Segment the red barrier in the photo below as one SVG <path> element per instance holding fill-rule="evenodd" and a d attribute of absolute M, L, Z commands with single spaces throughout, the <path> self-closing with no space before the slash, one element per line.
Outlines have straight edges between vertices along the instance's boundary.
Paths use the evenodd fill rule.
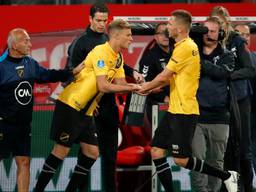
<path fill-rule="evenodd" d="M 13 28 L 20 27 L 27 29 L 29 33 L 47 32 L 54 31 L 63 31 L 84 28 L 88 23 L 89 9 L 90 5 L 70 5 L 64 6 L 47 5 L 36 6 L 0 6 L 0 22 L 1 27 L 0 34 L 0 53 L 5 45 L 8 32 Z M 122 5 L 110 4 L 109 6 L 112 16 L 169 16 L 171 11 L 175 9 L 185 9 L 191 12 L 193 16 L 207 16 L 212 7 L 218 4 L 150 4 Z M 241 3 L 239 4 L 223 4 L 230 12 L 231 16 L 255 16 L 256 4 Z"/>

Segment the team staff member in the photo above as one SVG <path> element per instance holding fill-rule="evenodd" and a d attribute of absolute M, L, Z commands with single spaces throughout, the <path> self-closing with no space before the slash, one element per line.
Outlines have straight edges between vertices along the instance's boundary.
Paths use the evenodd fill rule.
<path fill-rule="evenodd" d="M 252 86 L 253 94 L 251 97 L 251 139 L 251 143 L 252 159 L 254 171 L 256 174 L 256 79 L 254 75 L 254 78 L 251 79 L 250 82 Z M 239 24 L 235 26 L 235 30 L 238 31 L 241 36 L 245 39 L 247 44 L 246 47 L 249 51 L 250 50 L 251 40 L 250 36 L 251 38 L 250 27 L 246 24 Z M 256 68 L 256 54 L 255 50 L 253 53 L 251 50 L 250 54 L 253 67 Z"/>
<path fill-rule="evenodd" d="M 234 69 L 234 55 L 229 51 L 222 48 L 221 42 L 224 37 L 224 32 L 222 29 L 221 23 L 218 17 L 208 17 L 204 23 L 204 26 L 208 28 L 208 33 L 203 36 L 203 48 L 200 52 L 201 64 L 201 73 L 197 95 L 199 106 L 200 115 L 196 127 L 192 143 L 193 156 L 197 158 L 202 159 L 210 165 L 219 169 L 223 169 L 224 159 L 229 133 L 229 78 Z M 221 181 L 220 179 L 196 172 L 192 171 L 192 182 L 193 190 L 200 192 L 210 191 L 215 192 L 219 191 L 221 186 Z"/>
<path fill-rule="evenodd" d="M 200 72 L 200 60 L 198 48 L 194 41 L 189 36 L 189 31 L 191 26 L 192 18 L 190 13 L 184 10 L 175 10 L 172 14 L 167 26 L 169 34 L 175 41 L 173 53 L 169 62 L 163 72 L 162 72 L 153 80 L 142 85 L 142 87 L 139 93 L 146 93 L 154 88 L 158 88 L 169 83 L 170 85 L 170 97 L 169 108 L 167 113 L 157 129 L 154 136 L 152 143 L 151 155 L 159 178 L 166 192 L 174 192 L 172 182 L 172 173 L 166 157 L 166 150 L 170 149 L 173 157 L 176 164 L 185 168 L 220 178 L 224 181 L 229 192 L 237 192 L 237 172 L 231 171 L 224 171 L 215 168 L 209 165 L 202 160 L 192 157 L 192 153 L 191 144 L 199 113 L 199 107 L 196 97 L 196 93 L 198 88 Z"/>
<path fill-rule="evenodd" d="M 150 81 L 154 79 L 159 73 L 163 71 L 171 56 L 169 46 L 169 39 L 167 35 L 166 34 L 167 25 L 168 24 L 160 22 L 155 28 L 155 33 L 154 37 L 155 43 L 153 47 L 145 52 L 141 59 L 139 63 L 139 70 L 142 74 L 145 80 L 146 81 Z M 150 122 L 151 122 L 152 118 L 152 105 L 159 103 L 168 102 L 169 102 L 169 86 L 167 86 L 163 88 L 163 89 L 156 93 L 151 93 L 151 94 L 147 96 L 146 103 L 147 104 L 146 109 L 147 115 Z"/>
<path fill-rule="evenodd" d="M 132 40 L 130 25 L 125 21 L 119 19 L 111 22 L 108 28 L 110 41 L 104 44 L 97 46 L 89 53 L 84 62 L 85 68 L 76 76 L 74 81 L 66 87 L 60 95 L 57 101 L 52 123 L 51 138 L 56 142 L 51 153 L 46 160 L 37 182 L 35 189 L 36 192 L 44 191 L 44 189 L 65 157 L 67 156 L 74 142 L 79 142 L 81 149 L 81 153 L 78 158 L 78 161 L 66 190 L 67 191 L 83 190 L 88 179 L 88 175 L 91 167 L 99 155 L 97 138 L 93 121 L 93 113 L 96 108 L 102 94 L 102 93 L 117 92 L 135 91 L 139 90 L 140 86 L 135 84 L 127 84 L 125 80 L 125 76 L 123 68 L 123 57 L 121 53 L 121 49 L 127 49 Z M 113 79 L 115 84 L 112 84 Z"/>
<path fill-rule="evenodd" d="M 99 106 L 95 119 L 98 136 L 99 148 L 102 160 L 103 184 L 106 192 L 116 192 L 116 162 L 118 146 L 118 130 L 119 120 L 118 109 L 115 102 L 115 97 L 114 93 L 108 93 L 103 96 L 99 104 Z M 85 32 L 73 41 L 68 50 L 68 58 L 67 67 L 71 69 L 76 66 L 84 60 L 89 52 L 97 45 L 105 43 L 109 39 L 106 33 L 106 26 L 108 19 L 109 11 L 106 5 L 101 3 L 96 3 L 91 6 L 89 19 L 90 25 L 87 27 Z M 132 76 L 139 81 L 143 79 L 141 75 L 126 65 L 124 65 L 125 72 L 127 76 Z"/>
<path fill-rule="evenodd" d="M 212 9 L 210 16 L 218 16 L 224 24 L 224 29 L 227 35 L 227 37 L 223 40 L 228 50 L 229 50 L 234 54 L 235 58 L 235 69 L 230 77 L 234 86 L 234 89 L 238 107 L 238 115 L 240 115 L 240 122 L 241 127 L 239 131 L 237 131 L 240 136 L 241 133 L 241 138 L 234 133 L 236 127 L 234 124 L 239 118 L 231 113 L 230 135 L 228 143 L 227 150 L 225 157 L 225 163 L 226 168 L 240 171 L 241 178 L 240 180 L 242 189 L 246 192 L 251 192 L 252 190 L 253 173 L 252 168 L 251 138 L 250 129 L 250 112 L 251 110 L 250 97 L 252 93 L 251 86 L 249 80 L 251 78 L 255 75 L 255 69 L 253 68 L 250 56 L 249 51 L 246 47 L 246 42 L 239 34 L 235 32 L 231 24 L 230 16 L 228 11 L 225 7 L 217 6 Z M 236 157 L 233 156 L 239 153 Z M 239 151 L 236 152 L 238 147 Z M 236 143 L 232 143 L 233 140 Z"/>
<path fill-rule="evenodd" d="M 28 56 L 32 45 L 30 41 L 30 38 L 26 30 L 17 27 L 9 32 L 7 43 L 8 45 L 8 50 L 6 53 L 6 57 L 0 61 L 0 159 L 7 158 L 10 154 L 14 155 L 17 166 L 17 176 L 18 192 L 29 192 L 30 168 L 31 133 L 31 124 L 33 104 L 33 89 L 34 83 L 44 83 L 62 81 L 66 81 L 72 74 L 66 70 L 49 70 L 42 67 L 32 58 Z M 73 70 L 73 73 L 77 73 L 82 68 L 82 64 L 78 68 Z"/>

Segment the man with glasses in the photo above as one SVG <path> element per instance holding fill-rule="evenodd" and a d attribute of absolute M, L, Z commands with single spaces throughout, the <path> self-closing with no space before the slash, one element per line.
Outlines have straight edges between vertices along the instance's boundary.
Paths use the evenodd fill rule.
<path fill-rule="evenodd" d="M 154 43 L 153 47 L 147 50 L 146 51 L 142 57 L 139 64 L 139 72 L 143 74 L 145 81 L 150 81 L 154 79 L 157 75 L 163 71 L 170 58 L 171 54 L 170 55 L 169 40 L 167 33 L 167 23 L 160 22 L 162 23 L 158 23 L 155 29 L 154 39 Z M 146 110 L 148 119 L 151 123 L 152 117 L 152 105 L 159 103 L 169 102 L 169 86 L 166 86 L 160 90 L 156 93 L 151 93 L 151 94 L 147 96 L 146 105 L 147 103 Z"/>

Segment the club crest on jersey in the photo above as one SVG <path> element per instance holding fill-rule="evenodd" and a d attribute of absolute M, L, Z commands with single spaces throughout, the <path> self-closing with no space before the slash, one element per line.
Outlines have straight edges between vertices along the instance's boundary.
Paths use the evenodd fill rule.
<path fill-rule="evenodd" d="M 24 66 L 19 66 L 15 68 L 17 69 L 16 70 L 19 77 L 22 78 L 24 77 Z"/>
<path fill-rule="evenodd" d="M 105 65 L 104 60 L 98 60 L 97 65 L 98 68 L 104 68 Z"/>

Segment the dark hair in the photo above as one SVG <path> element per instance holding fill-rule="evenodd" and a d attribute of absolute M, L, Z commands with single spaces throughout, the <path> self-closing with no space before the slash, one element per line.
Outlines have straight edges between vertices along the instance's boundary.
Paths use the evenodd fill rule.
<path fill-rule="evenodd" d="M 109 13 L 109 10 L 107 6 L 103 3 L 98 2 L 98 3 L 93 4 L 90 9 L 90 16 L 93 18 L 94 17 L 96 12 L 107 13 Z"/>
<path fill-rule="evenodd" d="M 189 12 L 185 10 L 179 9 L 180 10 L 176 10 L 172 12 L 172 16 L 176 17 L 175 18 L 175 20 L 177 20 L 181 22 L 186 25 L 188 29 L 190 29 L 192 21 L 192 17 L 190 13 L 191 12 Z"/>
<path fill-rule="evenodd" d="M 165 22 L 161 22 L 157 24 L 155 28 L 154 33 L 157 34 L 158 32 L 159 27 L 163 25 L 166 26 L 168 24 Z"/>

